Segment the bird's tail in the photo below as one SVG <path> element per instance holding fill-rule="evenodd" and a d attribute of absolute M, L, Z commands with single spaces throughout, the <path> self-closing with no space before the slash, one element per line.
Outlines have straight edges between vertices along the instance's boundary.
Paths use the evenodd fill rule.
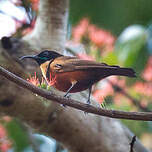
<path fill-rule="evenodd" d="M 136 73 L 135 72 L 132 68 L 123 68 L 115 66 L 115 68 L 110 69 L 110 75 L 114 75 L 125 76 L 132 77 L 136 77 Z M 113 65 L 113 67 L 114 67 L 114 66 Z"/>

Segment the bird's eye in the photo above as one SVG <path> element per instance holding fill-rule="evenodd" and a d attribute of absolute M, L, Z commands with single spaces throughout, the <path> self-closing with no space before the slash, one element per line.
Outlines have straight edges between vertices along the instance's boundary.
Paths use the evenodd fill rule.
<path fill-rule="evenodd" d="M 43 55 L 44 57 L 48 57 L 49 55 L 49 53 L 48 52 L 44 52 Z"/>
<path fill-rule="evenodd" d="M 55 67 L 58 68 L 62 68 L 62 65 L 58 64 L 56 64 Z"/>
<path fill-rule="evenodd" d="M 42 53 L 38 54 L 38 57 L 47 57 L 48 59 L 49 54 L 50 53 L 46 51 L 44 52 L 40 52 Z"/>

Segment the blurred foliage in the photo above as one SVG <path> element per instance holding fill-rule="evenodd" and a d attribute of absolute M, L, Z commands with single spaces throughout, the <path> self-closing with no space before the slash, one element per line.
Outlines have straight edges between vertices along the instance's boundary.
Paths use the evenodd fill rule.
<path fill-rule="evenodd" d="M 151 40 L 152 36 L 152 29 L 150 24 L 149 27 L 138 25 L 132 25 L 122 30 L 121 34 L 116 38 L 111 34 L 103 29 L 96 26 L 96 27 L 92 35 L 90 27 L 94 26 L 90 20 L 86 21 L 86 18 L 79 21 L 78 25 L 74 26 L 71 38 L 73 42 L 82 44 L 87 51 L 86 52 L 88 56 L 92 56 L 94 58 L 90 58 L 85 55 L 80 57 L 84 59 L 90 59 L 95 60 L 100 62 L 104 62 L 111 65 L 120 65 L 126 67 L 132 67 L 137 73 L 137 79 L 133 79 L 134 83 L 128 83 L 124 78 L 122 79 L 117 77 L 113 78 L 113 77 L 108 78 L 113 84 L 117 85 L 123 89 L 131 95 L 133 99 L 137 99 L 140 105 L 151 109 L 151 98 L 152 94 L 150 91 L 152 84 L 152 59 L 150 55 L 152 51 L 151 49 L 152 44 L 150 40 Z M 114 90 L 110 84 L 106 81 L 102 81 L 102 82 L 98 84 L 94 87 L 93 94 L 96 99 L 101 105 L 103 107 L 109 109 L 117 109 L 125 111 L 135 111 L 142 110 L 138 106 L 134 105 L 134 103 L 125 96 L 121 94 L 118 90 Z M 125 120 L 121 121 L 127 126 L 140 138 L 144 133 L 150 133 L 152 130 L 152 124 L 148 122 L 133 121 Z M 106 41 L 107 39 L 113 40 L 115 41 Z M 132 79 L 127 79 L 131 82 Z"/>
<path fill-rule="evenodd" d="M 66 152 L 68 151 L 64 149 L 63 146 L 52 138 L 50 138 L 46 136 L 38 134 L 32 134 L 28 127 L 20 121 L 14 118 L 9 117 L 7 116 L 3 116 L 5 117 L 1 117 L 0 122 L 0 152 Z"/>
<path fill-rule="evenodd" d="M 138 136 L 139 139 L 141 137 L 143 133 L 151 133 L 151 129 L 150 126 L 152 125 L 147 122 L 142 121 L 138 121 L 124 120 L 120 120 L 129 128 L 130 128 L 133 133 L 137 136 Z"/>
<path fill-rule="evenodd" d="M 141 137 L 143 133 L 151 133 L 152 129 L 152 123 L 150 122 L 139 121 L 133 120 L 127 120 L 121 119 L 121 122 L 125 124 L 128 128 L 130 128 L 131 131 L 139 138 Z M 113 104 L 115 103 L 108 104 L 107 99 L 108 98 L 110 97 L 106 97 L 105 102 L 106 100 L 107 108 L 108 109 L 118 109 L 124 111 L 133 111 L 134 108 L 135 112 L 137 110 L 135 106 L 128 104 L 128 102 L 124 100 L 121 101 L 123 102 L 119 105 Z"/>
<path fill-rule="evenodd" d="M 115 1 L 111 0 L 93 0 L 95 1 L 89 0 L 75 0 L 77 1 L 71 0 L 70 3 L 70 20 L 72 24 L 76 24 L 77 23 L 84 17 L 88 17 L 92 23 L 109 30 L 113 32 L 114 34 L 119 35 L 123 29 L 130 25 L 135 24 L 147 25 L 152 19 L 152 11 L 151 7 L 152 5 L 152 1 L 150 0 L 145 0 L 147 1 L 141 0 L 133 0 L 135 1 L 129 0 L 119 0 Z"/>
<path fill-rule="evenodd" d="M 132 67 L 137 70 L 135 71 L 138 73 L 139 73 L 143 70 L 147 62 L 148 56 L 149 55 L 147 50 L 146 46 L 148 35 L 147 29 L 142 26 L 138 25 L 133 25 L 128 27 L 121 33 L 121 34 L 118 38 L 115 45 L 116 56 L 118 57 L 118 60 L 120 64 L 126 67 Z"/>
<path fill-rule="evenodd" d="M 104 62 L 110 65 L 116 65 L 118 62 L 118 58 L 115 52 L 109 52 L 109 53 L 101 58 L 101 62 Z"/>
<path fill-rule="evenodd" d="M 22 124 L 20 123 L 16 120 L 15 119 L 5 124 L 5 126 L 7 130 L 8 135 L 11 139 L 13 141 L 13 145 L 12 145 L 15 152 L 21 152 L 25 149 L 30 145 L 30 143 L 27 133 L 27 131 L 24 126 L 20 125 Z"/>

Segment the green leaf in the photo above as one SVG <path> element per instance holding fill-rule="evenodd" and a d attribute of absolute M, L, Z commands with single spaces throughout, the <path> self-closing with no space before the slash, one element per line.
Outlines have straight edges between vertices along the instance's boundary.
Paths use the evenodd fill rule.
<path fill-rule="evenodd" d="M 18 122 L 20 121 L 14 120 L 10 121 L 10 122 L 6 124 L 6 128 L 8 133 L 8 135 L 11 139 L 13 142 L 14 151 L 17 152 L 21 152 L 23 151 L 30 146 L 29 140 L 28 138 L 28 134 L 24 126 L 20 125 L 22 124 Z"/>
<path fill-rule="evenodd" d="M 131 120 L 121 120 L 134 134 L 140 137 L 144 132 L 150 132 L 150 128 L 148 124 L 148 122 L 139 121 Z"/>
<path fill-rule="evenodd" d="M 126 67 L 134 67 L 137 69 L 135 69 L 138 73 L 142 71 L 147 60 L 148 54 L 148 52 L 145 46 L 147 41 L 147 37 L 148 35 L 146 29 L 142 26 L 138 25 L 134 25 L 125 29 L 120 36 L 119 36 L 117 41 L 115 45 L 115 51 L 117 55 L 118 59 L 118 60 L 120 63 L 122 65 Z"/>
<path fill-rule="evenodd" d="M 118 60 L 115 52 L 110 52 L 102 58 L 102 62 L 104 62 L 110 65 L 114 65 L 118 64 Z"/>

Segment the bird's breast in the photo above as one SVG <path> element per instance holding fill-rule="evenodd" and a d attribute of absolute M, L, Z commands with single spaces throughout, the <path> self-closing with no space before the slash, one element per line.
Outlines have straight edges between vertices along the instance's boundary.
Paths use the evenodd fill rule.
<path fill-rule="evenodd" d="M 65 92 L 70 88 L 73 82 L 76 82 L 75 86 L 73 88 L 70 92 L 73 93 L 82 91 L 87 89 L 95 82 L 94 79 L 95 78 L 90 77 L 89 73 L 86 71 L 76 71 L 72 72 L 67 72 L 61 73 L 51 74 L 55 76 L 55 80 L 54 87 L 59 90 Z"/>

